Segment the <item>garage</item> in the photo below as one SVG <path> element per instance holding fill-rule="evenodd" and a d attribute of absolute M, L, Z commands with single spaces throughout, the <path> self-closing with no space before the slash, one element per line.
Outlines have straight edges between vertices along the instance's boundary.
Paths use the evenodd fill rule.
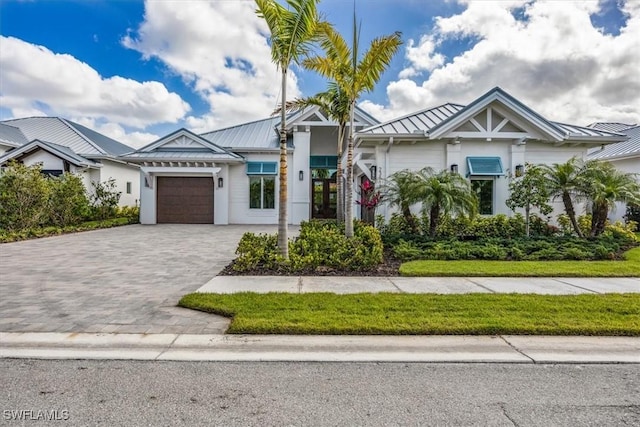
<path fill-rule="evenodd" d="M 214 220 L 214 182 L 211 176 L 207 177 L 168 177 L 158 176 L 157 181 L 157 223 L 203 224 L 212 224 Z"/>

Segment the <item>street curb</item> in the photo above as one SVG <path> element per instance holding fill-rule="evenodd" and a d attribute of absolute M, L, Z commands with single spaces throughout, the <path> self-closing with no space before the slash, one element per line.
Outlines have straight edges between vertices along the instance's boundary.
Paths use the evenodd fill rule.
<path fill-rule="evenodd" d="M 33 333 L 0 333 L 0 358 L 68 360 L 73 359 L 164 361 L 282 362 L 379 362 L 454 363 L 512 363 L 527 364 L 550 363 L 573 364 L 640 364 L 640 337 L 568 337 L 546 336 L 325 336 L 145 334 Z"/>

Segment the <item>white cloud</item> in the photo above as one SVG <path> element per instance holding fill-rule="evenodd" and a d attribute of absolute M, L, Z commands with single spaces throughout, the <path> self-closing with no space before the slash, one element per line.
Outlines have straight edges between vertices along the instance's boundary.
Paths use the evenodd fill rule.
<path fill-rule="evenodd" d="M 187 117 L 186 122 L 190 128 L 200 132 L 268 116 L 279 102 L 280 86 L 280 74 L 271 60 L 271 55 L 266 36 L 268 30 L 263 20 L 257 17 L 254 3 L 242 1 L 210 2 L 158 2 L 146 1 L 145 6 L 145 18 L 139 28 L 123 39 L 123 44 L 142 53 L 145 58 L 153 57 L 162 61 L 174 72 L 183 78 L 209 104 L 210 112 L 201 117 Z M 289 72 L 287 91 L 288 99 L 300 95 L 294 72 Z"/>
<path fill-rule="evenodd" d="M 596 2 L 465 1 L 466 8 L 461 14 L 436 18 L 433 32 L 423 35 L 418 45 L 409 44 L 407 53 L 408 65 L 386 89 L 390 104 L 385 106 L 367 102 L 360 104 L 364 109 L 382 119 L 386 119 L 449 101 L 467 103 L 495 86 L 500 86 L 549 119 L 579 124 L 600 120 L 640 122 L 640 45 L 640 3 L 630 0 L 621 6 L 629 19 L 618 35 L 605 34 L 591 23 L 590 16 L 599 12 L 600 4 Z M 480 39 L 474 46 L 446 63 L 432 68 L 442 42 L 456 40 L 462 37 L 471 37 Z M 523 8 L 526 20 L 517 20 L 513 14 L 517 8 Z M 425 80 L 417 80 L 418 76 L 425 71 L 432 71 Z"/>
<path fill-rule="evenodd" d="M 91 118 L 101 118 L 109 122 L 117 123 L 142 129 L 151 124 L 166 122 L 175 122 L 183 118 L 190 109 L 189 105 L 176 93 L 169 92 L 163 84 L 155 81 L 141 82 L 117 76 L 106 78 L 102 76 L 92 67 L 70 55 L 55 53 L 45 47 L 32 44 L 16 38 L 2 36 L 0 40 L 0 104 L 11 111 L 15 118 L 29 111 L 49 111 L 56 115 Z"/>

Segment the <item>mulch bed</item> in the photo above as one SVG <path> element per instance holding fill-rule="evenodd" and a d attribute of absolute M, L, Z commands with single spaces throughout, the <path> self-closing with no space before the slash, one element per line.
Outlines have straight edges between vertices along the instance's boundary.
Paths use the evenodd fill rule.
<path fill-rule="evenodd" d="M 315 269 L 293 272 L 286 272 L 279 270 L 260 268 L 242 272 L 233 271 L 234 260 L 218 274 L 225 276 L 399 276 L 399 269 L 401 262 L 393 257 L 392 253 L 385 253 L 382 263 L 373 269 L 360 271 L 340 270 L 322 266 Z"/>

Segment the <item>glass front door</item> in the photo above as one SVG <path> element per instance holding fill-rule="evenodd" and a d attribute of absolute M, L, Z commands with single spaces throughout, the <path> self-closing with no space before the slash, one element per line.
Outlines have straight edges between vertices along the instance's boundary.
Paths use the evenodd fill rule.
<path fill-rule="evenodd" d="M 335 178 L 312 178 L 312 218 L 325 219 L 335 219 L 337 216 L 337 188 L 336 183 Z"/>

